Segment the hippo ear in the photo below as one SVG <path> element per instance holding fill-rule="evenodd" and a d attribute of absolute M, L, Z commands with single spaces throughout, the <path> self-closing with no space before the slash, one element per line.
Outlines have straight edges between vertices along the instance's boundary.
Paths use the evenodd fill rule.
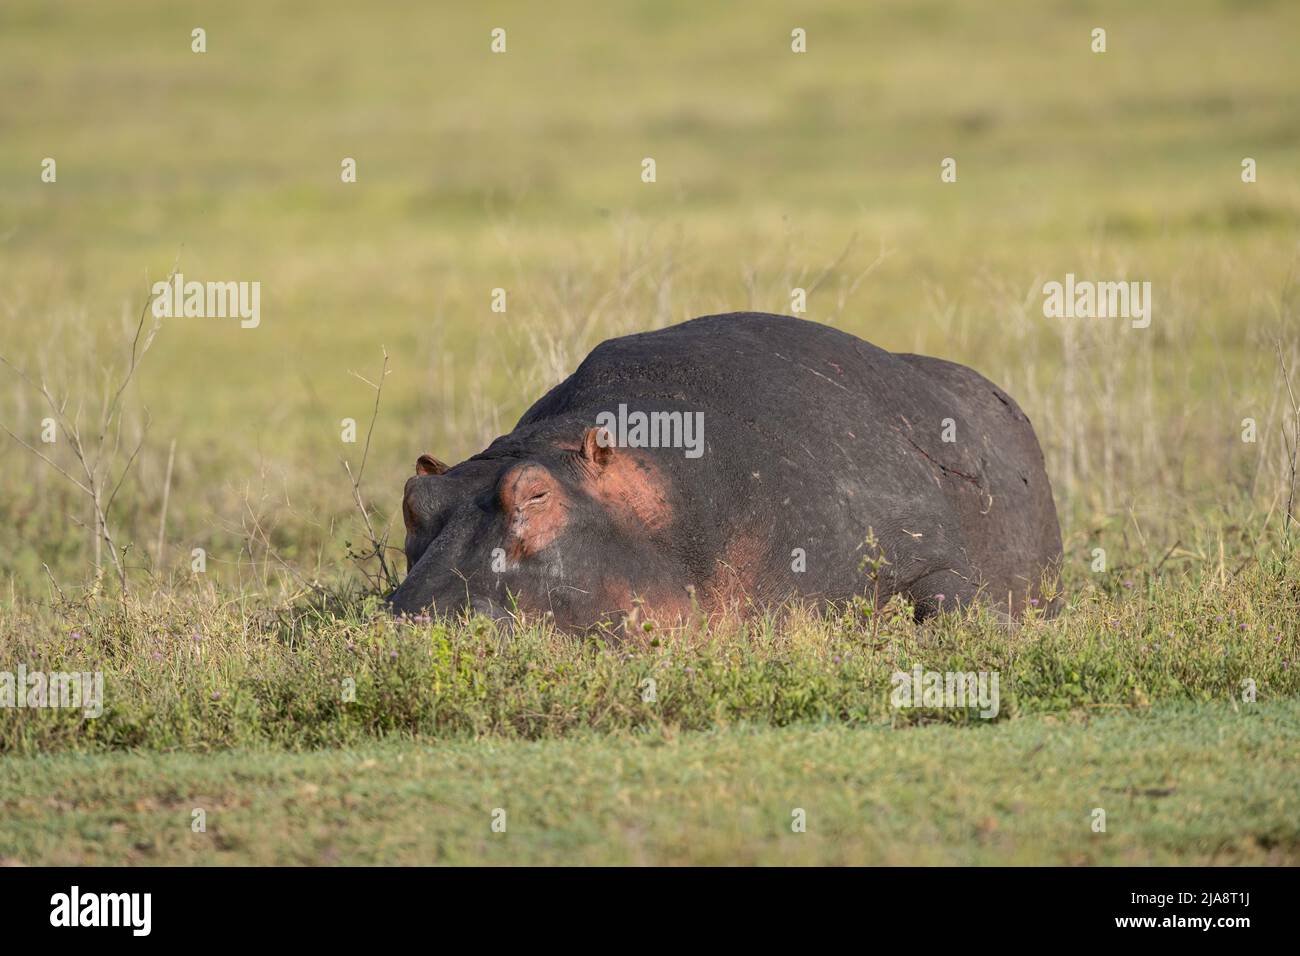
<path fill-rule="evenodd" d="M 444 473 L 448 470 L 448 466 L 439 460 L 428 454 L 423 454 L 417 459 L 416 466 L 416 475 L 440 475 Z"/>
<path fill-rule="evenodd" d="M 614 458 L 614 441 L 608 429 L 603 427 L 589 427 L 584 433 L 582 441 L 581 453 L 584 460 L 599 467 L 605 467 Z"/>

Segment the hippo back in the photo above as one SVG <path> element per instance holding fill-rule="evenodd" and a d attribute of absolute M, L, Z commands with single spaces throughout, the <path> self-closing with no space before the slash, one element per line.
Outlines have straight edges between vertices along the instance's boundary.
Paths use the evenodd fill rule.
<path fill-rule="evenodd" d="M 1007 594 L 1035 594 L 1038 575 L 1060 557 L 1059 530 L 1041 453 L 1028 420 L 1011 399 L 980 375 L 953 363 L 911 355 L 895 355 L 835 328 L 792 317 L 753 313 L 705 316 L 670 328 L 608 340 L 593 350 L 574 373 L 527 410 L 510 440 L 526 442 L 531 434 L 567 432 L 623 405 L 633 410 L 700 412 L 704 422 L 704 454 L 696 461 L 660 448 L 655 458 L 672 478 L 677 525 L 672 542 L 700 580 L 714 580 L 718 563 L 745 568 L 744 588 L 751 597 L 789 593 L 839 599 L 862 591 L 863 541 L 874 536 L 891 557 L 887 572 L 894 590 L 942 590 L 964 594 L 979 588 L 1005 606 Z M 807 568 L 793 573 L 791 555 L 807 554 Z"/>

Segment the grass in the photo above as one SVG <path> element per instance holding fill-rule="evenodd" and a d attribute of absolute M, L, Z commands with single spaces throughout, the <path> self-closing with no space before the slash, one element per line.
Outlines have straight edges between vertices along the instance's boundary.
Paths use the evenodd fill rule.
<path fill-rule="evenodd" d="M 501 633 L 488 622 L 400 624 L 362 603 L 349 612 L 258 622 L 239 607 L 209 600 L 102 602 L 48 618 L 14 654 L 32 670 L 105 673 L 104 715 L 87 720 L 79 710 L 16 709 L 0 725 L 0 753 L 31 755 L 67 750 L 214 750 L 235 747 L 351 747 L 385 737 L 538 739 L 594 732 L 690 731 L 740 723 L 773 725 L 837 722 L 849 726 L 927 722 L 981 723 L 971 709 L 895 710 L 890 703 L 891 675 L 899 670 L 999 673 L 1001 721 L 1045 712 L 1062 716 L 1146 709 L 1156 702 L 1241 700 L 1247 679 L 1264 700 L 1300 694 L 1297 621 L 1300 617 L 1300 554 L 1289 560 L 1251 567 L 1229 582 L 1152 583 L 1150 600 L 1095 597 L 1051 621 L 1033 617 L 1011 631 L 986 615 L 946 616 L 924 628 L 912 625 L 909 610 L 893 604 L 876 614 L 866 606 L 827 618 L 801 613 L 663 633 L 649 629 L 581 641 L 536 624 Z M 3 619 L 10 634 L 22 633 L 22 622 Z"/>
<path fill-rule="evenodd" d="M 0 764 L 0 861 L 55 864 L 889 864 L 1294 864 L 1300 861 L 1300 702 L 1291 700 L 1251 705 L 1185 704 L 1073 723 L 1040 716 L 965 732 L 943 727 L 854 729 L 837 724 L 781 729 L 741 726 L 697 734 L 590 734 L 563 740 L 369 744 L 361 748 L 294 754 L 261 751 L 208 755 L 62 755 Z M 804 810 L 806 832 L 793 832 L 795 809 Z M 505 810 L 505 832 L 491 829 L 497 810 Z M 1105 832 L 1093 832 L 1096 809 L 1105 812 Z M 194 832 L 195 810 L 203 811 L 204 832 Z"/>
<path fill-rule="evenodd" d="M 0 669 L 102 670 L 107 710 L 97 721 L 58 711 L 0 710 L 0 857 L 18 861 L 1187 862 L 1295 862 L 1294 761 L 1300 574 L 1288 510 L 1296 437 L 1300 336 L 1296 315 L 1300 212 L 1300 8 L 1281 0 L 1045 5 L 1034 0 L 929 2 L 709 5 L 687 3 L 438 5 L 238 4 L 198 12 L 160 1 L 8 0 L 0 14 L 0 356 L 48 386 L 89 435 L 126 364 L 130 330 L 151 282 L 178 268 L 190 279 L 262 282 L 262 324 L 166 319 L 123 393 L 97 482 L 121 487 L 108 512 L 130 593 L 123 594 L 85 494 L 14 440 L 0 441 Z M 350 465 L 378 535 L 400 537 L 399 491 L 421 452 L 453 463 L 483 448 L 602 339 L 727 309 L 790 311 L 793 288 L 809 290 L 807 314 L 886 347 L 962 361 L 1000 383 L 1030 415 L 1042 443 L 1065 535 L 1064 613 L 1009 632 L 977 614 L 918 627 L 858 609 L 576 642 L 529 624 L 508 638 L 481 621 L 398 626 L 376 612 L 374 555 L 343 462 Z M 889 674 L 914 665 L 1000 673 L 1003 703 L 993 726 L 963 710 L 892 711 Z M 1152 282 L 1153 324 L 1042 318 L 1041 287 L 1064 274 Z M 79 475 L 68 435 L 44 445 L 41 396 L 0 365 L 0 425 Z M 1105 790 L 1113 824 L 1104 838 L 1079 827 L 1103 786 L 1176 789 L 1165 798 Z M 345 417 L 366 437 L 384 350 L 390 366 L 368 451 L 340 440 Z M 499 799 L 519 808 L 506 840 L 487 832 L 481 807 Z M 809 833 L 788 833 L 789 804 L 802 782 Z M 214 810 L 204 838 L 187 829 L 195 793 Z M 492 27 L 508 28 L 508 54 L 488 52 Z M 793 27 L 807 29 L 808 53 L 788 52 Z M 189 52 L 194 27 L 208 30 L 208 53 Z M 358 182 L 339 182 L 342 158 L 357 159 Z M 1107 28 L 1108 52 L 1089 51 L 1094 26 Z M 939 182 L 944 157 L 958 160 L 957 183 Z M 657 159 L 657 183 L 639 180 L 645 156 Z M 40 181 L 44 158 L 57 160 L 57 183 Z M 1239 177 L 1246 156 L 1258 161 L 1258 182 Z M 491 312 L 493 289 L 508 291 L 507 312 Z"/>

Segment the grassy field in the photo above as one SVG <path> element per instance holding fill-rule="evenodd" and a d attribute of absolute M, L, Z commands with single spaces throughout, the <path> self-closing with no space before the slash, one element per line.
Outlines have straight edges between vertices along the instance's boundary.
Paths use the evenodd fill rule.
<path fill-rule="evenodd" d="M 102 671 L 105 714 L 0 708 L 0 859 L 10 862 L 1295 862 L 1296 701 L 1300 698 L 1300 561 L 1291 522 L 1300 366 L 1296 276 L 1300 244 L 1300 8 L 1288 2 L 886 2 L 577 4 L 223 4 L 211 10 L 153 1 L 8 0 L 0 10 L 0 616 L 0 668 Z M 976 614 L 914 629 L 894 607 L 578 642 L 528 626 L 509 639 L 482 621 L 398 626 L 377 611 L 374 537 L 400 547 L 399 491 L 420 452 L 454 463 L 482 448 L 604 338 L 734 308 L 790 312 L 793 288 L 809 290 L 807 315 L 888 347 L 967 363 L 1001 384 L 1029 414 L 1043 444 L 1065 535 L 1064 614 L 1010 631 Z M 152 283 L 178 269 L 187 279 L 261 282 L 261 325 L 192 317 L 146 322 L 129 375 L 134 330 Z M 889 674 L 915 666 L 1002 674 L 1002 708 L 992 723 L 963 710 L 897 712 L 889 706 Z M 1042 284 L 1066 276 L 1151 282 L 1153 323 L 1043 317 Z M 508 837 L 488 830 L 485 806 L 513 807 Z M 78 429 L 87 468 L 67 427 L 42 442 L 50 416 Z M 209 833 L 190 834 L 189 810 L 208 805 Z M 808 833 L 789 833 L 790 807 L 809 809 Z M 1092 834 L 1087 812 L 1108 807 L 1109 832 Z M 490 51 L 492 28 L 507 29 L 506 53 Z M 807 30 L 807 53 L 791 53 L 792 29 Z M 1093 28 L 1106 28 L 1107 52 L 1091 51 Z"/>
<path fill-rule="evenodd" d="M 7 813 L 0 835 L 0 862 L 184 864 L 858 864 L 1296 864 L 1300 857 L 1300 768 L 1294 743 L 1300 732 L 1300 704 L 1293 700 L 1241 709 L 1222 705 L 1184 705 L 1072 724 L 1037 716 L 992 729 L 953 732 L 945 727 L 859 730 L 833 724 L 782 729 L 728 728 L 695 734 L 593 735 L 560 741 L 393 742 L 299 754 L 249 753 L 47 757 L 0 768 L 0 799 Z"/>

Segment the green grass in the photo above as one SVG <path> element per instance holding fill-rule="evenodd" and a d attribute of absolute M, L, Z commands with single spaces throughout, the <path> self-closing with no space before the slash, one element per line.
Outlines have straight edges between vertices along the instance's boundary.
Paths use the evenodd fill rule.
<path fill-rule="evenodd" d="M 1219 704 L 1168 706 L 1142 716 L 1105 716 L 1075 724 L 1037 717 L 963 732 L 940 727 L 856 730 L 838 725 L 781 729 L 741 727 L 694 734 L 592 735 L 559 741 L 395 742 L 342 751 L 44 757 L 0 762 L 0 862 L 59 864 L 434 864 L 1296 864 L 1300 859 L 1300 706 L 1295 700 L 1233 707 Z M 792 832 L 795 809 L 805 811 L 806 832 Z M 505 833 L 492 831 L 493 812 L 505 810 Z M 204 810 L 206 832 L 192 832 L 195 809 Z M 1105 812 L 1105 832 L 1093 832 L 1094 810 Z"/>
<path fill-rule="evenodd" d="M 801 612 L 663 633 L 650 627 L 583 640 L 528 623 L 508 634 L 487 622 L 402 624 L 364 604 L 330 614 L 303 612 L 278 623 L 208 601 L 101 601 L 42 620 L 4 620 L 12 634 L 30 628 L 31 637 L 9 651 L 32 670 L 105 673 L 104 715 L 89 720 L 78 710 L 18 709 L 0 713 L 0 753 L 35 754 L 66 750 L 207 750 L 268 745 L 293 749 L 357 745 L 386 736 L 544 738 L 582 733 L 699 730 L 740 722 L 776 725 L 837 722 L 849 726 L 926 722 L 981 723 L 971 709 L 898 710 L 890 705 L 891 675 L 897 671 L 982 672 L 999 674 L 999 721 L 1046 712 L 1064 716 L 1144 709 L 1157 702 L 1241 700 L 1248 680 L 1265 700 L 1299 695 L 1300 556 L 1248 568 L 1224 586 L 1212 581 L 1151 582 L 1149 600 L 1104 597 L 1075 601 L 1055 620 L 1032 617 L 1011 630 L 985 614 L 947 615 L 921 628 L 911 623 L 911 610 L 895 602 L 876 614 L 866 605 L 824 618 Z"/>

